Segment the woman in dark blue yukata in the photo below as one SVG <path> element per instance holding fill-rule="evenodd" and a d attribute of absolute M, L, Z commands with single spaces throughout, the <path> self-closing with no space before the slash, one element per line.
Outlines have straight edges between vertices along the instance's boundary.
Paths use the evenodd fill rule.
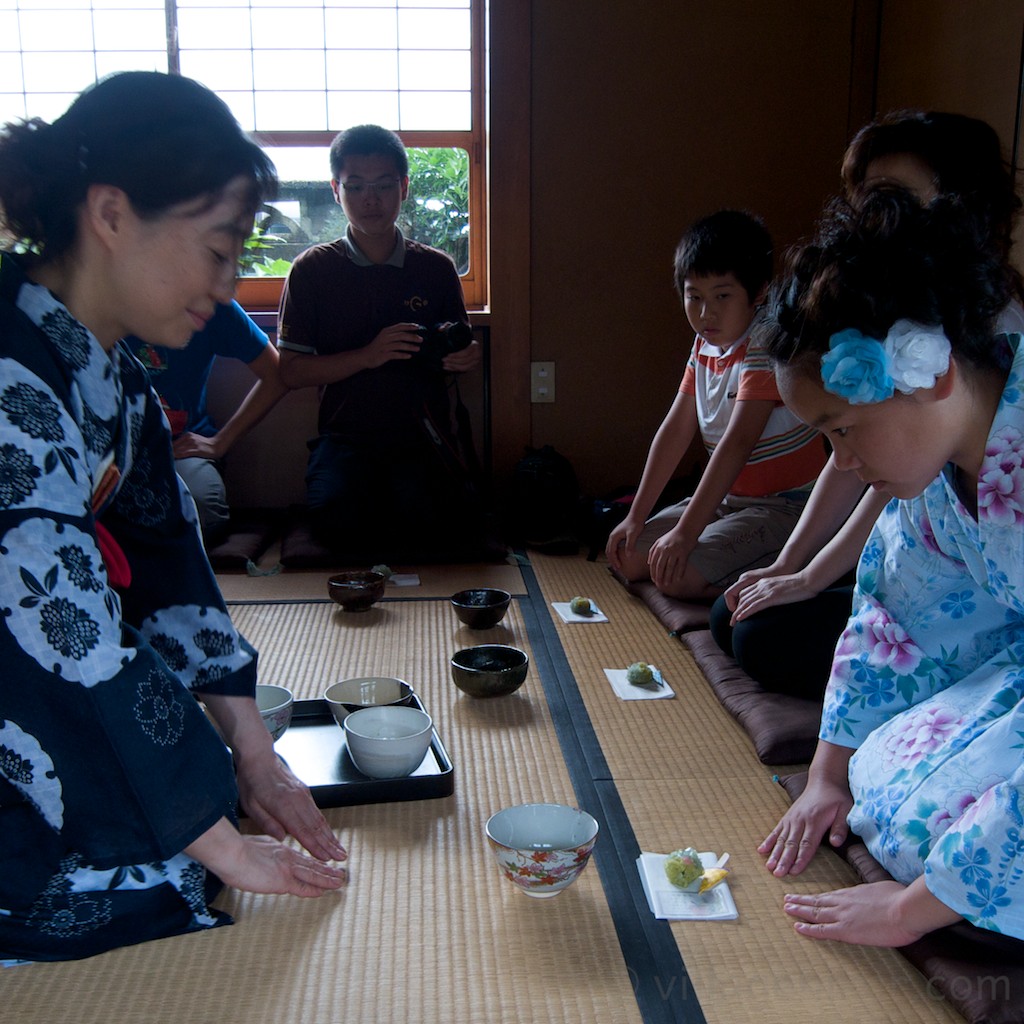
<path fill-rule="evenodd" d="M 277 185 L 273 167 L 212 92 L 181 76 L 133 71 L 109 77 L 85 91 L 52 125 L 35 119 L 0 131 L 0 229 L 20 253 L 0 256 L 0 779 L 0 960 L 56 960 L 89 956 L 111 948 L 230 922 L 209 903 L 223 883 L 248 891 L 318 896 L 345 883 L 344 850 L 303 786 L 278 759 L 255 704 L 256 654 L 235 631 L 203 551 L 193 505 L 176 476 L 167 425 L 144 370 L 120 342 L 129 333 L 180 349 L 233 294 L 237 261 L 260 200 Z M 263 835 L 242 835 L 234 825 L 238 802 Z M 281 842 L 290 834 L 308 853 Z"/>

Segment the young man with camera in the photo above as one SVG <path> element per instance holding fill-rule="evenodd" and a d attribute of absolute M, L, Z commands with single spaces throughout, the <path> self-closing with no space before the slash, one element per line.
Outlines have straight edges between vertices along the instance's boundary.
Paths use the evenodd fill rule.
<path fill-rule="evenodd" d="M 308 249 L 295 259 L 282 295 L 279 325 L 282 379 L 290 387 L 318 386 L 321 392 L 317 438 L 312 441 L 306 481 L 314 538 L 340 554 L 361 561 L 461 560 L 481 557 L 484 532 L 481 505 L 470 475 L 461 469 L 449 393 L 450 375 L 474 369 L 481 360 L 480 345 L 472 339 L 457 271 L 448 254 L 405 238 L 396 223 L 409 188 L 408 159 L 400 138 L 377 125 L 361 125 L 339 133 L 330 147 L 331 190 L 350 221 L 344 237 Z"/>

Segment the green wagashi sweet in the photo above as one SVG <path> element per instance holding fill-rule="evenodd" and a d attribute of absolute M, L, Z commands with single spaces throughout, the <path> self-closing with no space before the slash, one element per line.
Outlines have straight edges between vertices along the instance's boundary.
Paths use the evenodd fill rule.
<path fill-rule="evenodd" d="M 655 677 L 651 666 L 644 662 L 635 662 L 628 667 L 626 674 L 626 679 L 630 684 L 638 686 L 650 686 L 655 683 Z"/>
<path fill-rule="evenodd" d="M 371 571 L 383 575 L 386 579 L 391 577 L 393 573 L 392 569 L 385 564 L 379 564 L 372 567 Z"/>
<path fill-rule="evenodd" d="M 577 596 L 572 598 L 569 606 L 572 613 L 579 615 L 589 615 L 593 614 L 593 607 L 589 599 L 581 596 Z"/>
<path fill-rule="evenodd" d="M 681 888 L 685 888 L 689 886 L 702 876 L 704 869 L 699 854 L 691 846 L 670 853 L 665 862 L 665 873 L 670 883 Z"/>

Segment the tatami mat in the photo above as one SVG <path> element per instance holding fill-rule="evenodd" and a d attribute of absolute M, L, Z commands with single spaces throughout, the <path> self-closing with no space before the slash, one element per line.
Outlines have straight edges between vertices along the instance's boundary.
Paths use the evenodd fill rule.
<path fill-rule="evenodd" d="M 517 601 L 500 627 L 472 634 L 460 627 L 445 602 L 386 602 L 366 615 L 345 615 L 330 605 L 245 605 L 232 610 L 239 627 L 261 651 L 262 678 L 287 682 L 299 697 L 317 696 L 327 680 L 370 672 L 398 674 L 414 684 L 456 766 L 455 795 L 443 799 L 334 809 L 328 812 L 350 854 L 351 884 L 339 895 L 315 900 L 231 894 L 221 904 L 236 916 L 236 926 L 122 949 L 82 962 L 22 966 L 0 974 L 0 1020 L 5 1024 L 342 1024 L 430 1022 L 472 1024 L 612 1021 L 639 1024 L 640 1018 L 598 873 L 592 864 L 574 886 L 553 900 L 530 900 L 501 878 L 484 841 L 483 826 L 490 813 L 504 806 L 529 801 L 573 802 L 573 792 L 535 671 L 510 699 L 477 702 L 457 692 L 448 676 L 447 659 L 458 646 L 495 639 L 528 646 Z"/>
<path fill-rule="evenodd" d="M 517 595 L 526 593 L 522 575 L 517 565 L 494 563 L 460 565 L 430 565 L 407 567 L 391 567 L 397 572 L 413 572 L 420 576 L 419 586 L 388 586 L 385 598 L 447 597 L 460 590 L 477 587 L 496 587 Z M 216 576 L 224 597 L 230 603 L 260 601 L 275 602 L 328 600 L 327 581 L 332 573 L 328 570 L 284 570 L 271 575 L 251 576 L 243 572 L 221 572 Z"/>
<path fill-rule="evenodd" d="M 713 789 L 673 787 L 654 780 L 630 780 L 617 786 L 642 850 L 665 853 L 684 844 L 730 854 L 730 886 L 739 914 L 738 920 L 718 922 L 676 922 L 671 926 L 707 1020 L 719 1024 L 816 1024 L 826 1019 L 832 1024 L 962 1022 L 962 1018 L 930 990 L 925 979 L 896 951 L 807 940 L 794 932 L 780 906 L 786 892 L 819 892 L 854 884 L 854 873 L 838 856 L 823 850 L 800 877 L 781 881 L 768 874 L 754 846 L 788 805 L 776 785 L 740 773 L 721 776 Z M 667 738 L 652 729 L 651 743 L 661 744 Z"/>
<path fill-rule="evenodd" d="M 770 877 L 754 848 L 788 804 L 782 791 L 756 757 L 746 736 L 717 703 L 686 649 L 610 577 L 602 563 L 534 555 L 532 568 L 516 573 L 519 596 L 499 627 L 474 633 L 459 624 L 444 598 L 456 588 L 482 583 L 464 566 L 423 578 L 438 600 L 385 600 L 365 614 L 347 614 L 319 598 L 303 604 L 293 596 L 233 598 L 232 616 L 260 652 L 261 679 L 290 686 L 299 698 L 315 697 L 338 678 L 368 674 L 400 675 L 416 688 L 456 766 L 455 795 L 432 800 L 333 809 L 327 813 L 350 853 L 351 884 L 339 895 L 312 901 L 231 893 L 221 899 L 238 921 L 231 928 L 132 947 L 78 963 L 22 966 L 0 974 L 1 1024 L 228 1024 L 430 1022 L 536 1024 L 602 1021 L 641 1024 L 634 990 L 661 993 L 665 1006 L 650 1018 L 714 1024 L 769 1024 L 960 1021 L 914 969 L 894 951 L 815 943 L 795 935 L 779 906 L 786 890 L 824 890 L 853 881 L 846 864 L 824 851 L 798 880 Z M 570 890 L 551 901 L 530 901 L 500 877 L 486 847 L 482 825 L 495 808 L 526 801 L 577 802 L 580 791 L 623 818 L 623 835 L 601 835 L 594 864 Z M 622 888 L 636 889 L 626 851 L 634 837 L 643 850 L 662 851 L 689 844 L 731 853 L 730 884 L 741 916 L 733 922 L 677 922 L 660 930 Z M 484 642 L 512 643 L 530 651 L 534 659 L 525 686 L 505 700 L 476 701 L 457 692 L 450 680 L 447 661 L 456 648 Z M 621 702 L 602 672 L 639 659 L 656 663 L 678 694 L 672 701 Z M 609 623 L 566 625 L 550 612 L 550 604 L 580 594 L 593 598 L 610 617 Z M 575 729 L 582 740 L 565 756 L 558 742 Z M 623 928 L 624 907 L 639 927 Z M 253 587 L 282 577 L 245 579 Z"/>
<path fill-rule="evenodd" d="M 719 705 L 685 646 L 665 632 L 643 603 L 632 597 L 609 575 L 606 565 L 573 558 L 530 556 L 555 633 L 578 686 L 615 786 L 641 849 L 661 853 L 686 845 L 731 854 L 730 884 L 740 915 L 735 922 L 673 922 L 672 929 L 707 1022 L 723 1024 L 798 1024 L 802 1022 L 932 1022 L 961 1021 L 910 964 L 895 951 L 813 942 L 795 934 L 780 907 L 788 891 L 822 891 L 853 883 L 853 873 L 838 856 L 823 850 L 800 877 L 779 881 L 767 872 L 755 848 L 790 803 L 756 755 L 746 735 Z M 624 668 L 637 659 L 656 664 L 677 694 L 674 699 L 626 702 L 614 695 L 602 669 Z M 591 597 L 608 616 L 609 623 L 563 623 L 549 606 L 578 595 Z M 666 992 L 674 979 L 656 979 Z"/>

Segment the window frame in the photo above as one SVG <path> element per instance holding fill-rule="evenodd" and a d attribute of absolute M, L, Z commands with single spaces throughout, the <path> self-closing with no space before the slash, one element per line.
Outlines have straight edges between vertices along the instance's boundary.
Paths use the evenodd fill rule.
<path fill-rule="evenodd" d="M 489 311 L 489 205 L 487 191 L 488 30 L 489 0 L 467 0 L 470 20 L 470 127 L 466 130 L 449 131 L 395 129 L 406 147 L 457 147 L 467 151 L 469 168 L 469 266 L 467 272 L 460 276 L 467 308 L 477 312 Z M 337 132 L 349 125 L 339 125 L 331 131 L 253 131 L 249 134 L 262 146 L 322 146 L 325 150 L 324 187 L 329 188 L 326 152 Z M 237 290 L 239 301 L 247 308 L 262 311 L 278 308 L 284 277 L 240 277 Z M 176 29 L 176 0 L 164 0 L 165 36 L 163 52 L 168 73 L 181 74 L 181 54 Z"/>
<path fill-rule="evenodd" d="M 395 130 L 407 148 L 457 147 L 467 151 L 469 158 L 469 221 L 470 227 L 469 266 L 466 274 L 460 275 L 466 306 L 469 311 L 484 312 L 489 309 L 489 238 L 486 151 L 487 99 L 487 0 L 469 0 L 471 25 L 471 129 L 463 131 L 429 131 Z M 237 299 L 245 309 L 275 310 L 279 307 L 284 277 L 240 277 L 238 278 Z M 251 135 L 262 147 L 323 146 L 326 152 L 337 132 L 257 131 Z M 330 186 L 325 153 L 324 188 Z M 410 187 L 415 190 L 415 180 Z"/>
<path fill-rule="evenodd" d="M 469 158 L 469 222 L 470 226 L 469 267 L 460 277 L 467 309 L 479 311 L 487 309 L 487 265 L 486 180 L 482 131 L 396 131 L 407 148 L 460 148 L 467 151 Z M 237 286 L 237 300 L 247 309 L 259 310 L 276 309 L 279 305 L 284 277 L 239 277 Z M 327 151 L 336 133 L 328 132 L 252 132 L 252 138 L 263 147 L 301 146 L 325 148 L 324 188 L 329 189 L 329 171 L 327 167 Z M 473 100 L 473 123 L 478 124 L 476 107 L 479 95 L 474 87 Z M 414 192 L 416 184 L 413 180 L 409 186 Z"/>

